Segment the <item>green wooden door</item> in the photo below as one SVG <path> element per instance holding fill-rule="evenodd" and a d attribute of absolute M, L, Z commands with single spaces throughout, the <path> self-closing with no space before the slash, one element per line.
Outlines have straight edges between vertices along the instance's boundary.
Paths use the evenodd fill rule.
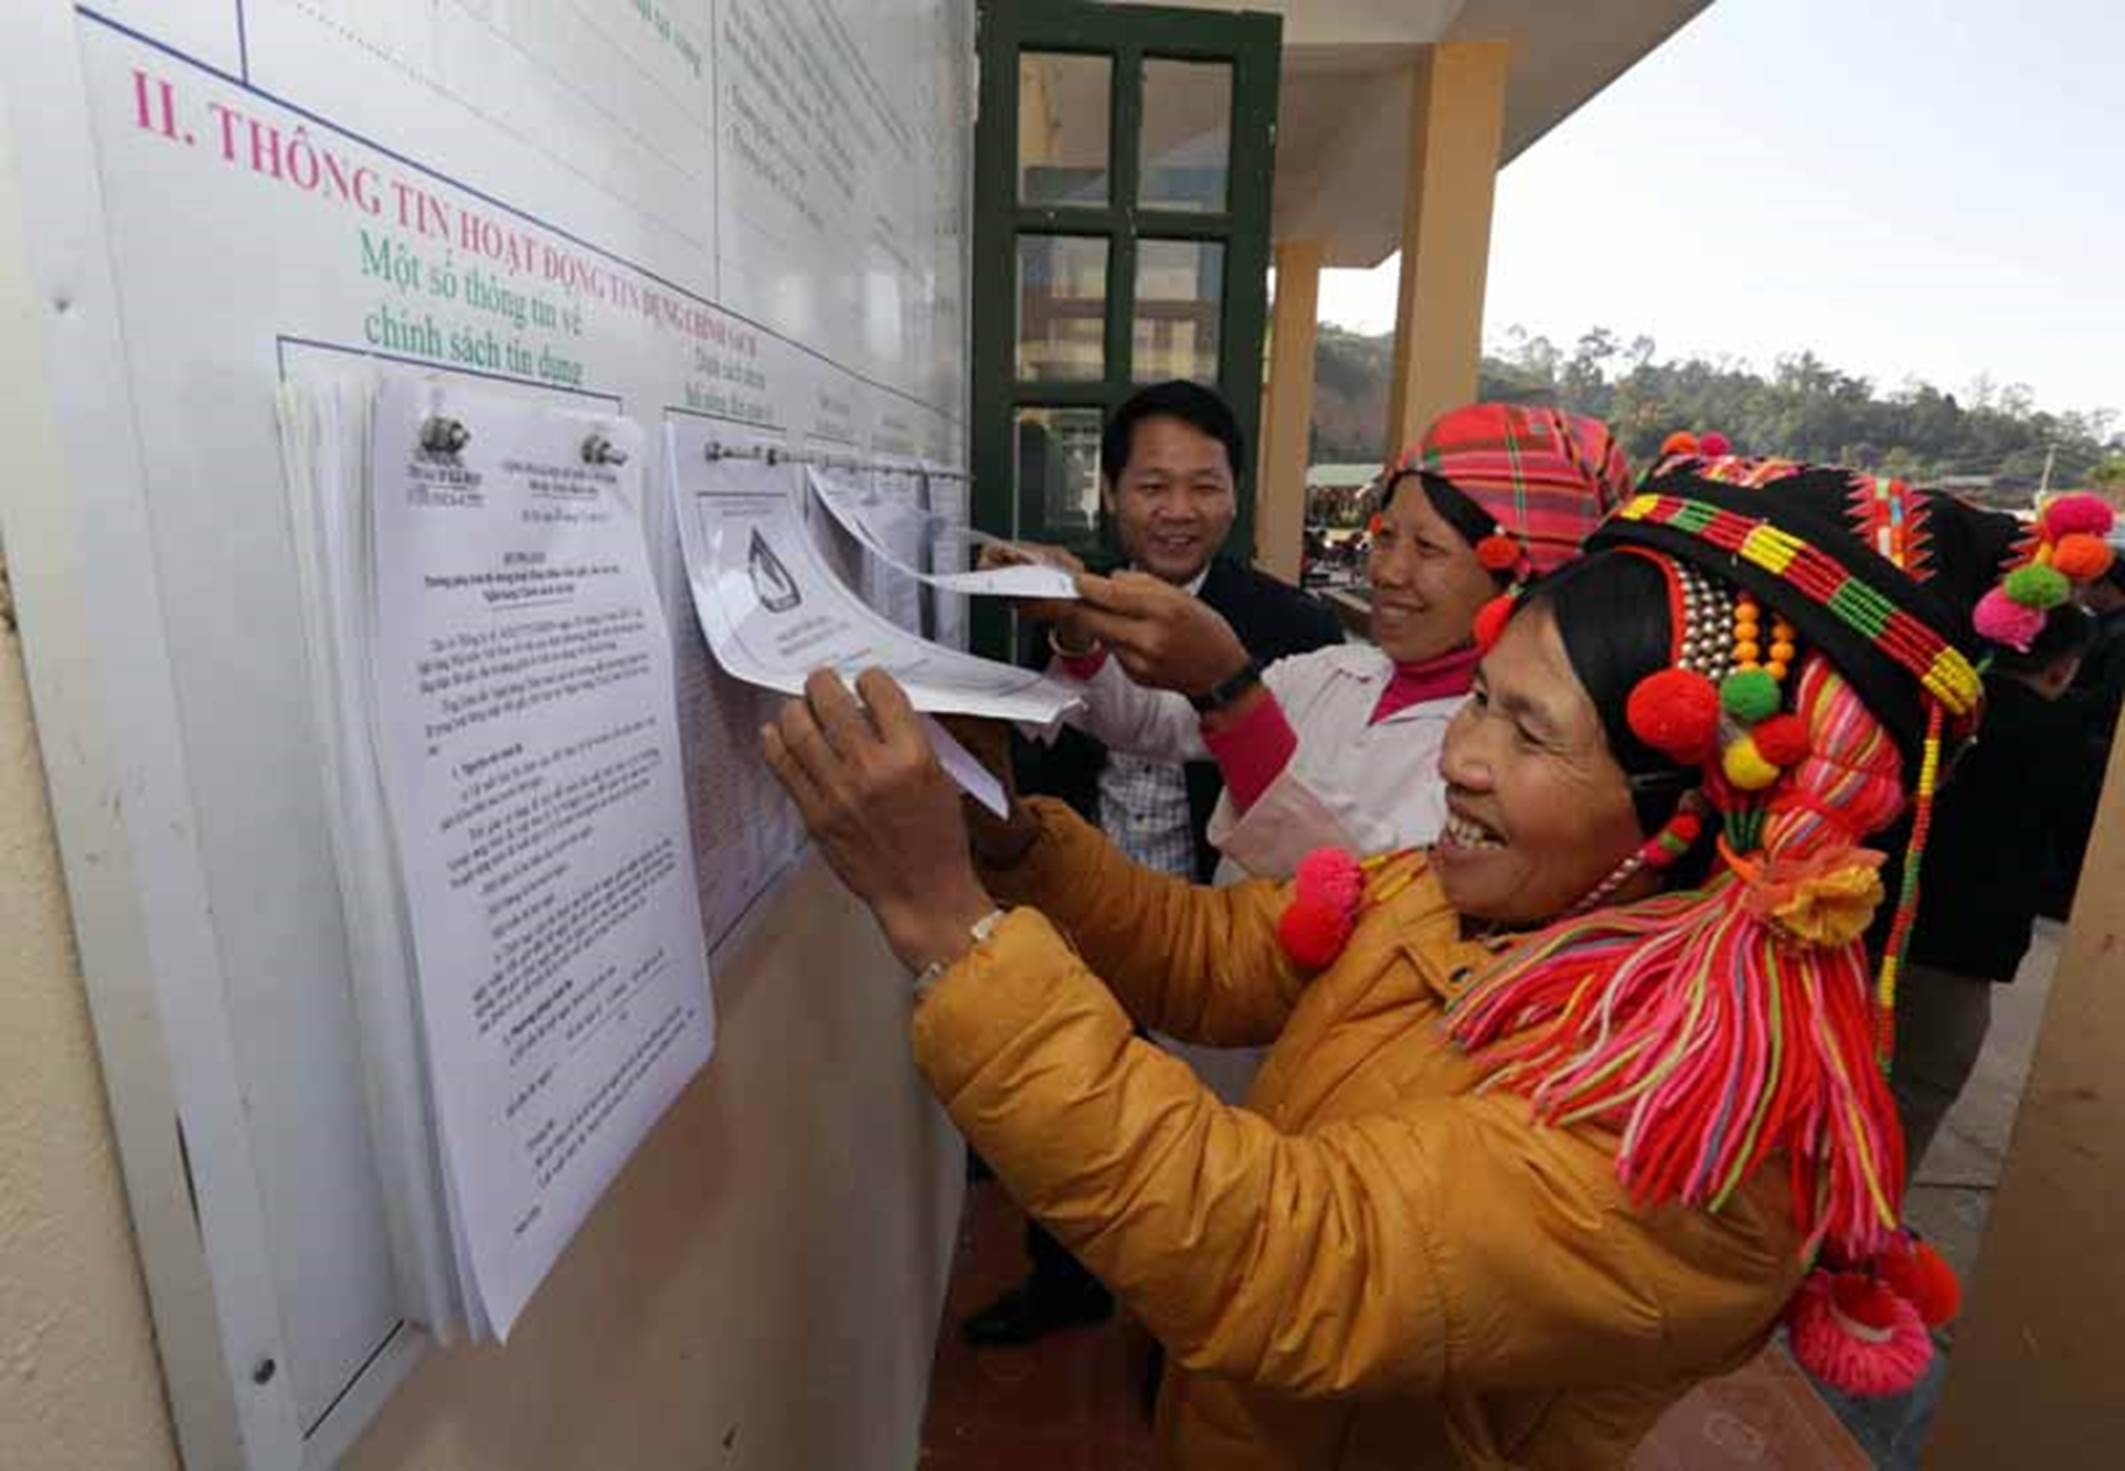
<path fill-rule="evenodd" d="M 1273 15 L 1093 4 L 1072 0 L 982 0 L 974 215 L 971 463 L 974 519 L 987 532 L 1097 552 L 1103 536 L 1097 449 L 1103 418 L 1140 385 L 1188 377 L 1215 387 L 1229 400 L 1253 446 L 1259 423 L 1281 19 Z M 1008 617 L 992 600 L 977 600 L 975 646 L 997 657 L 1009 648 Z M 1238 467 L 1242 486 L 1232 548 L 1245 554 L 1252 546 L 1251 465 Z"/>

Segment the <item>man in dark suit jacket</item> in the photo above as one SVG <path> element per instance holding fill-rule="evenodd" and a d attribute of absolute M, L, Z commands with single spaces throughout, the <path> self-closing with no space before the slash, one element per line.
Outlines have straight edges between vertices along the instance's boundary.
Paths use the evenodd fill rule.
<path fill-rule="evenodd" d="M 1140 390 L 1119 409 L 1104 428 L 1101 453 L 1103 504 L 1127 566 L 1194 592 L 1227 621 L 1258 666 L 1342 640 L 1341 626 L 1328 606 L 1284 582 L 1218 553 L 1236 518 L 1245 439 L 1231 410 L 1215 392 L 1177 380 Z M 1112 752 L 1085 733 L 1070 729 L 1051 747 L 1021 742 L 1016 760 L 1019 790 L 1059 797 L 1104 830 L 1136 862 L 1208 882 L 1220 856 L 1207 837 L 1207 825 L 1223 788 L 1215 762 L 1168 763 Z M 1034 1270 L 1025 1282 L 967 1320 L 966 1332 L 977 1344 L 1023 1343 L 1057 1326 L 1104 1317 L 1113 1307 L 1108 1292 L 1047 1234 L 1033 1227 L 1027 1237 Z M 1072 633 L 1067 604 L 1046 607 L 1056 618 L 1026 653 L 1038 662 L 1094 659 L 1098 650 Z"/>
<path fill-rule="evenodd" d="M 1259 666 L 1341 641 L 1341 625 L 1326 604 L 1274 577 L 1218 553 L 1238 513 L 1238 466 L 1245 463 L 1244 438 L 1228 406 L 1216 394 L 1191 382 L 1175 381 L 1143 389 L 1124 404 L 1104 428 L 1101 453 L 1103 502 L 1126 565 L 1192 591 L 1224 618 Z M 1205 832 L 1223 785 L 1215 762 L 1201 761 L 1179 766 L 1112 754 L 1091 736 L 1071 729 L 1051 747 L 1021 747 L 1017 775 L 1022 790 L 1056 796 L 1099 825 L 1132 859 L 1208 882 L 1219 859 Z M 1059 618 L 1052 627 L 1034 627 L 1025 657 L 1039 663 L 1095 654 L 1092 645 L 1076 640 L 1065 605 L 1047 605 Z"/>

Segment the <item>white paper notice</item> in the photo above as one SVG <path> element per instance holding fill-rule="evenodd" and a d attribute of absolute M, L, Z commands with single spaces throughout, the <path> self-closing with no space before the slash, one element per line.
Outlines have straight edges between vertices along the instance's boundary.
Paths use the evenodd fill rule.
<path fill-rule="evenodd" d="M 737 457 L 708 458 L 713 426 L 677 421 L 668 427 L 674 497 L 698 618 L 719 663 L 736 678 L 795 694 L 813 669 L 832 667 L 851 680 L 866 667 L 882 667 L 900 681 L 917 709 L 927 713 L 976 715 L 1050 726 L 1080 703 L 1068 688 L 1037 673 L 957 651 L 909 634 L 866 606 L 826 567 L 804 518 L 798 466 Z"/>
<path fill-rule="evenodd" d="M 1009 802 L 1000 779 L 985 766 L 955 737 L 932 717 L 924 714 L 922 724 L 943 769 L 968 794 L 1001 819 L 1009 817 Z"/>
<path fill-rule="evenodd" d="M 899 573 L 935 588 L 964 594 L 1046 599 L 1076 600 L 1078 595 L 1072 575 L 1062 568 L 1043 564 L 1020 564 L 986 570 L 931 573 L 914 566 L 908 549 L 964 557 L 967 548 L 991 544 L 1008 547 L 1014 544 L 984 534 L 881 489 L 866 486 L 830 470 L 807 469 L 812 494 L 871 554 Z"/>
<path fill-rule="evenodd" d="M 668 633 L 648 566 L 641 516 L 641 433 L 624 419 L 595 420 L 404 378 L 379 391 L 373 438 L 377 706 L 385 785 L 414 934 L 421 1006 L 453 1220 L 483 1313 L 502 1336 L 625 1160 L 712 1050 L 712 1016 L 682 784 Z M 626 463 L 586 463 L 584 445 L 594 427 Z"/>
<path fill-rule="evenodd" d="M 964 475 L 947 471 L 935 472 L 926 469 L 929 508 L 936 519 L 936 537 L 930 549 L 931 566 L 949 565 L 952 556 L 965 556 L 963 549 L 971 537 L 969 483 Z M 931 636 L 939 643 L 964 652 L 970 648 L 969 600 L 965 595 L 938 588 L 933 599 L 934 618 Z"/>

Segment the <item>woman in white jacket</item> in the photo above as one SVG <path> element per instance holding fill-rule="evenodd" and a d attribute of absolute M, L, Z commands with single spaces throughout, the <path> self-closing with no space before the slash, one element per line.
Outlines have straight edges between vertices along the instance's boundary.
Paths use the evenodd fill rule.
<path fill-rule="evenodd" d="M 1473 629 L 1479 610 L 1505 586 L 1558 567 L 1630 488 L 1629 468 L 1609 429 L 1598 421 L 1545 408 L 1477 403 L 1442 416 L 1390 472 L 1381 493 L 1368 562 L 1374 642 L 1335 646 L 1258 668 L 1217 614 L 1184 592 L 1140 574 L 1080 578 L 1081 603 L 1041 606 L 1054 620 L 1055 674 L 1080 683 L 1086 708 L 1073 722 L 1112 749 L 1176 761 L 1215 757 L 1227 782 L 1208 834 L 1225 855 L 1219 878 L 1289 875 L 1308 852 L 1329 844 L 1364 854 L 1431 842 L 1447 820 L 1437 762 L 1447 722 L 1468 691 L 1476 657 Z"/>

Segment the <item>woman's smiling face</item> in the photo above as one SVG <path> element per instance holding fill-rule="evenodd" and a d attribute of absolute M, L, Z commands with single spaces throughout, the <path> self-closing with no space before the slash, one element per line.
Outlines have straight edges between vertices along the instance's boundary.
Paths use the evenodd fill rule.
<path fill-rule="evenodd" d="M 1450 652 L 1469 643 L 1476 613 L 1499 589 L 1466 539 L 1433 507 L 1417 475 L 1402 476 L 1373 534 L 1368 564 L 1372 611 L 1371 636 L 1396 663 L 1418 663 Z"/>
<path fill-rule="evenodd" d="M 1448 728 L 1442 759 L 1450 816 L 1432 856 L 1447 898 L 1463 916 L 1523 928 L 1555 918 L 1592 890 L 1643 842 L 1625 773 L 1613 757 L 1597 710 L 1574 672 L 1550 610 L 1538 601 L 1516 615 L 1479 667 L 1472 694 Z"/>

